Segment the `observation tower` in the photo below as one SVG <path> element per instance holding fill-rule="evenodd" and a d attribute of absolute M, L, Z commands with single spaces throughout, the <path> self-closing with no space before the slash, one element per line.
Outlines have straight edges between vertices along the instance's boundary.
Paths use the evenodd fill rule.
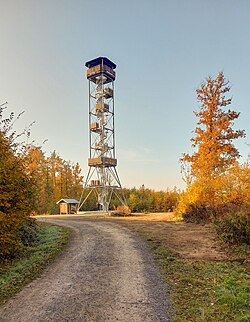
<path fill-rule="evenodd" d="M 89 117 L 89 153 L 88 164 L 89 168 L 84 187 L 84 191 L 89 190 L 88 193 L 81 197 L 79 209 L 80 210 L 93 191 L 97 197 L 98 210 L 108 212 L 112 196 L 115 195 L 122 204 L 126 205 L 126 203 L 122 189 L 121 183 L 116 169 L 117 161 L 115 154 L 115 145 L 114 100 L 114 83 L 116 76 L 115 69 L 117 65 L 105 57 L 99 57 L 87 62 L 86 61 L 88 83 L 89 87 L 88 93 Z"/>

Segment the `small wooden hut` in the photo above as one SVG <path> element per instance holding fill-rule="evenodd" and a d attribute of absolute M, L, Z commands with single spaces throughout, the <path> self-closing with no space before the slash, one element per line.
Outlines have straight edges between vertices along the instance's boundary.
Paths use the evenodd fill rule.
<path fill-rule="evenodd" d="M 60 214 L 75 214 L 77 211 L 78 206 L 79 202 L 75 199 L 62 199 L 57 202 L 57 203 L 59 206 Z"/>

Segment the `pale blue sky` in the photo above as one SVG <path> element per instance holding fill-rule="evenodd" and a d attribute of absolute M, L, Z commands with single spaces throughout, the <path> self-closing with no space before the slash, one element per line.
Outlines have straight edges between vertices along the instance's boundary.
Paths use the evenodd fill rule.
<path fill-rule="evenodd" d="M 118 165 L 117 169 L 124 187 L 138 187 L 143 184 L 147 187 L 157 190 L 185 186 L 181 180 L 179 158 L 183 152 L 192 152 L 190 140 L 197 121 L 192 111 L 198 108 L 195 90 L 208 75 L 215 76 L 221 69 L 231 82 L 233 101 L 232 108 L 242 113 L 235 127 L 247 130 L 247 138 L 238 141 L 237 145 L 244 161 L 249 151 L 250 109 L 250 1 L 246 0 L 132 0 L 42 0 L 0 0 L 0 16 L 1 20 L 0 37 L 0 102 L 9 101 L 9 110 L 15 112 L 26 111 L 18 126 L 22 128 L 35 120 L 36 124 L 32 127 L 32 138 L 40 143 L 45 139 L 49 139 L 43 148 L 48 152 L 55 150 L 64 158 L 75 162 L 79 161 L 85 176 L 87 171 L 88 145 L 88 109 L 87 84 L 84 63 L 99 56 L 106 56 L 117 64 L 117 78 L 115 82 L 115 99 L 116 113 L 115 118 Z"/>

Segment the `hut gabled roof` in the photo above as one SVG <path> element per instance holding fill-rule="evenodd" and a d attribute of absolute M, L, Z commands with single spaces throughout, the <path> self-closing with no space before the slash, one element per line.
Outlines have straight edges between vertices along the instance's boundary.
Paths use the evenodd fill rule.
<path fill-rule="evenodd" d="M 56 203 L 59 204 L 63 202 L 69 204 L 80 204 L 78 203 L 80 202 L 75 199 L 70 199 L 65 198 L 61 199 Z"/>

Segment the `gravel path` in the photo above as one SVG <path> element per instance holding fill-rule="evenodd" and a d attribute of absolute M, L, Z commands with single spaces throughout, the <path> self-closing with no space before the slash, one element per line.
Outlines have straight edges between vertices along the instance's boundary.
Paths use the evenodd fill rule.
<path fill-rule="evenodd" d="M 159 273 L 150 254 L 141 240 L 127 229 L 110 222 L 81 217 L 74 217 L 67 219 L 63 218 L 57 219 L 45 218 L 41 220 L 70 227 L 74 230 L 73 238 L 66 250 L 41 276 L 26 287 L 22 291 L 0 308 L 0 322 L 30 322 L 34 321 L 44 322 L 48 321 L 59 322 L 69 321 L 80 322 L 100 322 L 104 321 L 145 322 L 170 321 L 168 302 Z"/>

